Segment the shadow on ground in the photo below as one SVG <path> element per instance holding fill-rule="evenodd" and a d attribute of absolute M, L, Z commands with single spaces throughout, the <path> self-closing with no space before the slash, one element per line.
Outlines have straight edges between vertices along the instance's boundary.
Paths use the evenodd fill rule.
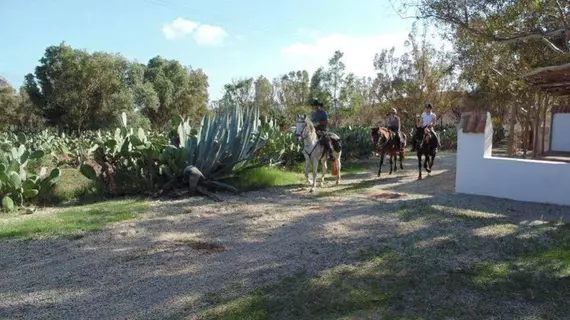
<path fill-rule="evenodd" d="M 479 317 L 523 318 L 538 317 L 561 318 L 570 313 L 569 298 L 570 250 L 567 226 L 555 222 L 569 208 L 451 194 L 447 192 L 453 174 L 451 157 L 442 159 L 443 166 L 429 179 L 415 182 L 415 173 L 364 181 L 347 179 L 341 186 L 318 191 L 336 190 L 328 197 L 309 194 L 306 188 L 257 191 L 241 196 L 226 196 L 223 204 L 200 198 L 154 203 L 155 214 L 76 240 L 49 239 L 30 241 L 15 240 L 0 242 L 0 318 L 80 318 L 179 319 L 207 312 L 206 317 L 224 319 L 308 319 L 345 317 L 378 318 L 468 318 Z M 389 192 L 400 194 L 394 198 L 369 196 Z M 536 222 L 541 216 L 553 222 Z"/>

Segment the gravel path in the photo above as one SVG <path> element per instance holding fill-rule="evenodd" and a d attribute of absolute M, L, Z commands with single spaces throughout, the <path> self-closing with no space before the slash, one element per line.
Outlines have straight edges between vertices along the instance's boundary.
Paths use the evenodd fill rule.
<path fill-rule="evenodd" d="M 431 177 L 418 182 L 415 158 L 406 159 L 406 171 L 375 178 L 376 159 L 368 172 L 345 176 L 340 186 L 319 188 L 315 194 L 308 194 L 308 188 L 266 190 L 235 196 L 225 196 L 224 203 L 215 203 L 202 198 L 153 203 L 151 212 L 136 220 L 127 222 L 77 240 L 0 241 L 0 319 L 176 319 L 189 317 L 214 304 L 223 296 L 241 295 L 263 285 L 304 270 L 312 273 L 356 260 L 360 249 L 377 245 L 413 228 L 413 224 L 403 225 L 394 212 L 401 206 L 428 205 L 487 214 L 506 214 L 514 221 L 536 220 L 536 210 L 541 210 L 545 219 L 557 219 L 566 208 L 453 194 L 455 154 L 440 153 Z"/>

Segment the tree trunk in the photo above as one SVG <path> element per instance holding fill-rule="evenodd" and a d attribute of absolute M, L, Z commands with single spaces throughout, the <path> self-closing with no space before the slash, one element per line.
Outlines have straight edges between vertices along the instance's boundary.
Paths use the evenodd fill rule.
<path fill-rule="evenodd" d="M 509 134 L 507 146 L 507 152 L 508 156 L 513 156 L 515 152 L 515 128 L 517 117 L 517 113 L 518 107 L 517 109 L 516 103 L 511 102 L 510 122 L 509 125 Z"/>

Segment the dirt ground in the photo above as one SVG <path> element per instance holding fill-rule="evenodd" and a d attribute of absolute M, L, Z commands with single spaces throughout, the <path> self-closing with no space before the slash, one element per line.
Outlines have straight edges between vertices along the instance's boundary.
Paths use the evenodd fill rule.
<path fill-rule="evenodd" d="M 143 216 L 76 240 L 54 239 L 50 240 L 0 241 L 0 319 L 174 319 L 190 317 L 215 304 L 222 295 L 241 295 L 302 270 L 312 273 L 354 261 L 359 249 L 369 247 L 420 226 L 401 223 L 393 213 L 401 206 L 427 205 L 445 210 L 461 210 L 483 214 L 505 216 L 516 224 L 540 219 L 557 221 L 568 208 L 454 194 L 455 154 L 441 153 L 438 157 L 431 177 L 418 182 L 415 158 L 406 159 L 405 171 L 376 178 L 377 160 L 371 161 L 369 171 L 344 176 L 340 187 L 326 186 L 309 195 L 307 186 L 251 192 L 235 196 L 223 195 L 225 202 L 217 203 L 204 198 L 152 202 L 152 211 Z"/>

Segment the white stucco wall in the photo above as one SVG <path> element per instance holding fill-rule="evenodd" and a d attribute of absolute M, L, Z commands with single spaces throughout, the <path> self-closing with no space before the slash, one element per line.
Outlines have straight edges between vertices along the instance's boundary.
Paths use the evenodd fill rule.
<path fill-rule="evenodd" d="M 459 129 L 458 136 L 457 165 L 456 172 L 456 192 L 461 193 L 490 196 L 515 200 L 566 205 L 570 205 L 570 163 L 491 157 L 492 141 L 492 127 L 490 114 L 488 113 L 485 134 L 464 133 Z"/>
<path fill-rule="evenodd" d="M 552 130 L 552 144 L 551 151 L 563 151 L 570 152 L 570 113 L 556 113 L 553 115 Z"/>

